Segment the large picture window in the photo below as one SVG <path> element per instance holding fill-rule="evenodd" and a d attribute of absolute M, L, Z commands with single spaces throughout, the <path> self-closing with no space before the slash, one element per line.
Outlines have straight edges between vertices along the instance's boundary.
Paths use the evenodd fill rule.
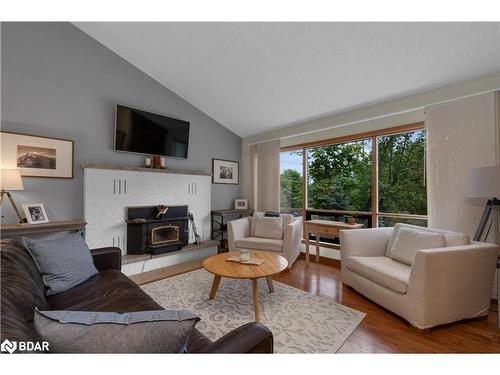
<path fill-rule="evenodd" d="M 391 226 L 398 222 L 427 226 L 426 166 L 425 161 L 426 133 L 422 124 L 412 124 L 395 128 L 327 141 L 283 149 L 281 155 L 281 208 L 300 210 L 307 219 L 345 220 L 347 216 L 352 216 L 366 227 Z"/>

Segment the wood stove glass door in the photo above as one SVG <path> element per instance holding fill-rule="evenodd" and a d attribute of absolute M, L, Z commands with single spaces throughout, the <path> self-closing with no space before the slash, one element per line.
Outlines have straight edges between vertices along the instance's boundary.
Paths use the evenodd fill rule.
<path fill-rule="evenodd" d="M 151 230 L 151 245 L 156 245 L 170 243 L 179 241 L 179 227 L 175 225 L 165 225 L 156 227 Z"/>

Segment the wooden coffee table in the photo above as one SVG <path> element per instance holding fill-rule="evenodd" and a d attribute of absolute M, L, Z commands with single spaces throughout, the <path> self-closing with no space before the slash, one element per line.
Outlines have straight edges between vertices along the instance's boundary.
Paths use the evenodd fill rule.
<path fill-rule="evenodd" d="M 274 291 L 272 280 L 272 276 L 281 273 L 288 265 L 287 260 L 280 255 L 262 251 L 251 250 L 249 255 L 253 258 L 260 258 L 266 260 L 260 265 L 253 265 L 227 261 L 225 260 L 232 256 L 239 255 L 239 252 L 229 252 L 216 255 L 206 258 L 203 263 L 203 267 L 209 272 L 215 275 L 209 297 L 211 299 L 215 298 L 221 278 L 224 277 L 239 279 L 248 279 L 252 281 L 253 296 L 255 312 L 255 321 L 260 322 L 258 287 L 257 279 L 266 277 L 270 294 Z"/>

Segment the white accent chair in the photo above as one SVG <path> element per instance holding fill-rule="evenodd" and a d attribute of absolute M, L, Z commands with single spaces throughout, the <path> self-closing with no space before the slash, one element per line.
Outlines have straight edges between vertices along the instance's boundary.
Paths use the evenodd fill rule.
<path fill-rule="evenodd" d="M 341 266 L 342 282 L 351 287 L 371 300 L 402 317 L 420 330 L 465 319 L 488 315 L 498 254 L 498 245 L 470 241 L 469 236 L 461 233 L 398 224 L 393 228 L 362 229 L 341 231 Z M 443 234 L 445 247 L 418 250 L 411 266 L 392 259 L 389 255 L 399 228 L 416 228 L 423 231 Z"/>
<path fill-rule="evenodd" d="M 253 216 L 231 221 L 227 223 L 228 243 L 229 251 L 237 251 L 242 248 L 246 249 L 266 251 L 277 253 L 287 258 L 289 270 L 300 254 L 301 253 L 303 232 L 303 222 L 302 217 L 294 217 L 290 214 L 281 214 L 282 222 L 282 234 L 281 238 L 267 238 L 256 236 L 256 217 L 264 217 L 264 212 L 255 212 Z"/>

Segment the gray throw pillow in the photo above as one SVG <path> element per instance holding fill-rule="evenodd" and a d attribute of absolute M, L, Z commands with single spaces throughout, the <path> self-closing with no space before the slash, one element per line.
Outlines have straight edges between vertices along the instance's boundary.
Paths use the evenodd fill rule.
<path fill-rule="evenodd" d="M 73 233 L 60 238 L 44 240 L 38 239 L 23 238 L 24 243 L 29 252 L 42 275 L 44 283 L 47 288 L 47 295 L 53 295 L 67 290 L 83 282 L 98 273 L 94 265 L 90 250 L 80 233 Z"/>
<path fill-rule="evenodd" d="M 77 311 L 39 311 L 36 308 L 34 318 L 35 328 L 41 339 L 48 342 L 50 352 L 71 353 L 181 353 L 186 352 L 186 346 L 192 331 L 200 318 L 187 310 L 161 310 L 124 313 Z"/>

